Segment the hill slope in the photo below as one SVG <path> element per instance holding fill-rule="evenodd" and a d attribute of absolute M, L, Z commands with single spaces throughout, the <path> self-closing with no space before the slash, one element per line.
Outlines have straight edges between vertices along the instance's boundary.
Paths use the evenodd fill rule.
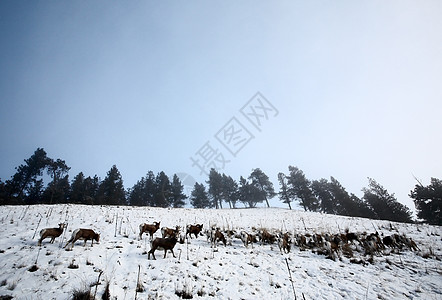
<path fill-rule="evenodd" d="M 279 209 L 243 209 L 229 210 L 167 209 L 140 207 L 120 207 L 68 205 L 39 205 L 35 206 L 3 206 L 0 213 L 0 295 L 11 295 L 18 299 L 71 299 L 74 290 L 84 290 L 100 278 L 99 285 L 93 285 L 91 290 L 100 300 L 108 281 L 111 298 L 124 299 L 134 299 L 136 293 L 138 270 L 142 291 L 138 292 L 137 299 L 177 299 L 187 294 L 194 298 L 239 299 L 294 299 L 294 293 L 301 299 L 337 299 L 442 299 L 442 253 L 441 228 L 436 226 L 405 224 Z M 179 224 L 183 229 L 188 224 L 203 223 L 205 229 L 216 224 L 219 228 L 252 231 L 252 227 L 286 231 L 293 233 L 342 233 L 347 228 L 352 232 L 378 232 L 385 235 L 405 234 L 416 242 L 421 251 L 402 250 L 398 251 L 384 250 L 381 255 L 365 256 L 360 246 L 353 245 L 355 257 L 351 259 L 342 255 L 335 261 L 296 246 L 287 254 L 282 254 L 277 245 L 255 245 L 246 249 L 239 238 L 232 238 L 231 245 L 212 248 L 203 236 L 175 246 L 175 259 L 170 252 L 164 260 L 162 251 L 156 251 L 157 260 L 148 260 L 146 253 L 150 248 L 148 237 L 138 240 L 139 224 L 161 221 L 161 226 L 174 227 Z M 90 240 L 84 248 L 82 242 L 77 242 L 71 251 L 62 248 L 71 235 L 73 230 L 80 227 L 93 229 L 101 234 L 100 243 L 90 246 Z M 61 222 L 68 222 L 68 230 L 51 245 L 48 239 L 44 240 L 41 247 L 37 246 L 40 228 L 55 227 Z M 290 281 L 288 267 L 291 272 L 293 287 Z M 37 270 L 29 270 L 36 264 Z M 154 236 L 160 236 L 159 230 Z"/>

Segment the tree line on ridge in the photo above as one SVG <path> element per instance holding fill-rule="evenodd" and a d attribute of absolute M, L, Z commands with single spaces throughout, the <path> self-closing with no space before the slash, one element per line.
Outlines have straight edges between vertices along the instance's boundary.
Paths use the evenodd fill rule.
<path fill-rule="evenodd" d="M 368 178 L 368 186 L 361 189 L 364 195 L 360 198 L 352 193 L 348 193 L 335 177 L 328 179 L 309 180 L 298 167 L 288 166 L 288 173 L 278 173 L 277 178 L 280 190 L 276 193 L 273 184 L 265 173 L 259 168 L 253 169 L 248 177 L 241 176 L 238 181 L 229 176 L 212 168 L 205 183 L 195 183 L 189 196 L 189 204 L 196 208 L 224 208 L 225 204 L 230 208 L 236 208 L 240 205 L 247 207 L 255 207 L 262 202 L 269 208 L 269 200 L 276 196 L 291 209 L 293 204 L 298 204 L 306 211 L 405 222 L 413 222 L 412 214 L 409 208 L 397 201 L 395 195 L 390 193 L 374 179 Z M 151 170 L 129 189 L 124 188 L 122 176 L 114 164 L 102 180 L 96 175 L 88 178 L 81 172 L 70 181 L 68 173 L 70 169 L 64 160 L 49 158 L 43 148 L 39 148 L 16 169 L 16 173 L 7 181 L 0 180 L 0 205 L 18 205 L 70 203 L 96 205 L 126 205 L 181 208 L 185 206 L 188 197 L 184 192 L 184 186 L 176 173 L 169 177 L 162 171 L 156 174 Z M 442 225 L 441 209 L 442 203 L 442 181 L 432 177 L 430 185 L 426 186 L 419 182 L 410 193 L 415 205 L 418 218 L 431 224 Z M 44 183 L 45 174 L 51 178 L 50 182 Z"/>

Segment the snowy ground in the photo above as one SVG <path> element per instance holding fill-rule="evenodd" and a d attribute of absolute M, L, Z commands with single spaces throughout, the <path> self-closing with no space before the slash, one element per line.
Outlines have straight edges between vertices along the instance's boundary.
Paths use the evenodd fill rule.
<path fill-rule="evenodd" d="M 0 210 L 0 296 L 10 295 L 17 299 L 71 299 L 74 290 L 83 290 L 92 285 L 91 291 L 100 300 L 108 282 L 111 299 L 135 299 L 138 272 L 140 268 L 139 280 L 144 291 L 137 293 L 137 299 L 179 299 L 179 294 L 190 294 L 195 299 L 294 299 L 294 291 L 298 299 L 395 299 L 442 299 L 442 227 L 423 225 L 394 223 L 279 209 L 242 209 L 230 210 L 160 209 L 156 208 L 59 205 L 40 205 L 36 206 L 3 206 Z M 281 254 L 277 245 L 255 245 L 246 249 L 239 239 L 233 239 L 232 245 L 211 248 L 205 237 L 201 236 L 187 244 L 176 244 L 175 249 L 176 259 L 169 252 L 163 260 L 164 251 L 156 251 L 156 260 L 148 260 L 146 252 L 150 250 L 149 239 L 144 234 L 142 240 L 138 240 L 139 224 L 161 221 L 161 226 L 174 227 L 188 224 L 203 223 L 205 228 L 215 224 L 220 228 L 252 231 L 252 227 L 301 233 L 343 232 L 347 228 L 353 232 L 378 232 L 387 235 L 395 233 L 405 234 L 416 242 L 421 251 L 403 251 L 394 254 L 387 250 L 384 255 L 375 255 L 372 262 L 360 252 L 355 254 L 357 260 L 362 260 L 366 264 L 356 264 L 345 258 L 335 261 L 307 250 L 303 251 L 294 246 L 289 254 Z M 100 243 L 90 246 L 90 240 L 84 248 L 82 241 L 77 242 L 71 252 L 63 248 L 73 230 L 80 227 L 93 229 L 101 234 Z M 42 247 L 37 246 L 40 228 L 55 227 L 61 222 L 68 222 L 68 230 L 51 245 L 48 238 L 43 241 Z M 290 280 L 288 267 L 292 270 L 293 288 Z M 29 271 L 36 264 L 37 270 Z M 95 286 L 101 272 L 99 284 Z M 69 268 L 73 265 L 79 268 Z"/>

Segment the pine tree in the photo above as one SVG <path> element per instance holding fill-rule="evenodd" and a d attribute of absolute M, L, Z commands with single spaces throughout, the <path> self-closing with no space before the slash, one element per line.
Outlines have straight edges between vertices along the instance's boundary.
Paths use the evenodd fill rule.
<path fill-rule="evenodd" d="M 31 183 L 27 189 L 26 198 L 26 203 L 29 204 L 38 204 L 43 203 L 44 195 L 44 186 L 43 179 L 41 179 L 33 178 Z"/>
<path fill-rule="evenodd" d="M 288 191 L 288 186 L 286 178 L 286 176 L 284 173 L 280 172 L 279 174 L 278 172 L 278 181 L 280 186 L 280 190 L 279 194 L 280 200 L 284 203 L 288 204 L 290 210 L 292 209 L 291 204 L 291 203 L 293 200 L 290 196 L 289 189 Z"/>
<path fill-rule="evenodd" d="M 146 174 L 144 187 L 143 192 L 143 197 L 147 206 L 155 206 L 155 195 L 157 187 L 156 186 L 156 178 L 153 171 L 150 171 Z"/>
<path fill-rule="evenodd" d="M 251 208 L 256 207 L 257 203 L 262 202 L 263 202 L 264 199 L 262 193 L 259 189 L 259 188 L 249 182 L 244 178 L 241 175 L 240 179 L 239 188 L 239 200 L 246 206 Z"/>
<path fill-rule="evenodd" d="M 108 171 L 107 175 L 100 185 L 98 191 L 98 204 L 113 205 L 126 205 L 125 193 L 126 194 L 124 189 L 122 177 L 119 171 L 114 164 L 111 169 Z"/>
<path fill-rule="evenodd" d="M 98 192 L 101 182 L 97 175 L 95 175 L 92 179 L 89 175 L 84 181 L 84 191 L 83 204 L 93 205 L 98 203 Z"/>
<path fill-rule="evenodd" d="M 207 183 L 209 186 L 209 191 L 208 189 L 209 196 L 213 202 L 212 207 L 213 205 L 216 209 L 221 208 L 222 208 L 223 188 L 223 180 L 222 175 L 213 168 L 210 170 L 209 177 L 209 181 L 208 179 Z"/>
<path fill-rule="evenodd" d="M 64 182 L 59 183 L 58 181 L 69 172 L 70 168 L 66 164 L 64 160 L 59 159 L 55 160 L 48 158 L 47 161 L 47 167 L 46 165 L 47 174 L 52 178 L 52 182 L 48 184 L 46 194 L 48 204 L 57 203 L 61 203 L 66 202 L 66 179 L 69 178 L 65 178 Z M 57 195 L 55 199 L 54 198 L 55 195 Z"/>
<path fill-rule="evenodd" d="M 257 168 L 253 170 L 249 178 L 252 182 L 251 184 L 253 185 L 261 192 L 260 195 L 263 196 L 265 201 L 266 201 L 267 207 L 270 207 L 268 200 L 269 199 L 273 198 L 276 194 L 274 190 L 273 184 L 268 177 L 261 169 Z"/>
<path fill-rule="evenodd" d="M 7 192 L 6 185 L 0 178 L 0 205 L 6 205 L 11 204 L 7 196 Z"/>
<path fill-rule="evenodd" d="M 157 194 L 160 193 L 157 188 L 157 179 L 161 180 L 154 175 L 153 171 L 148 171 L 145 177 L 143 177 L 139 180 L 137 182 L 133 187 L 128 190 L 128 202 L 130 205 L 141 206 L 157 206 L 156 200 L 162 198 Z M 164 202 L 161 199 L 160 202 Z M 160 176 L 160 174 L 157 175 Z"/>
<path fill-rule="evenodd" d="M 225 201 L 229 203 L 230 208 L 235 208 L 237 202 L 239 198 L 238 184 L 237 183 L 231 176 L 226 176 L 228 175 L 224 174 L 222 176 L 222 183 L 223 187 L 222 189 L 223 193 L 222 197 Z"/>
<path fill-rule="evenodd" d="M 329 186 L 329 191 L 333 197 L 333 200 L 332 200 L 336 214 L 348 216 L 358 216 L 359 212 L 358 204 L 354 202 L 355 197 L 352 193 L 351 196 L 341 184 L 340 182 L 331 176 Z"/>
<path fill-rule="evenodd" d="M 93 179 L 89 176 L 85 179 L 83 172 L 81 172 L 75 176 L 70 186 L 69 199 L 69 203 L 82 204 L 87 204 L 91 205 L 94 204 L 96 198 L 99 185 L 99 180 L 96 175 Z"/>
<path fill-rule="evenodd" d="M 184 187 L 181 182 L 179 178 L 176 174 L 174 174 L 171 186 L 171 201 L 172 207 L 177 208 L 179 208 L 184 207 L 185 203 L 184 199 L 187 199 L 187 196 L 183 193 Z"/>
<path fill-rule="evenodd" d="M 417 217 L 433 225 L 442 225 L 442 181 L 436 178 L 431 178 L 431 184 L 425 187 L 419 182 L 411 192 L 410 196 L 414 201 L 417 213 Z"/>
<path fill-rule="evenodd" d="M 80 204 L 82 204 L 84 200 L 85 196 L 85 186 L 84 188 L 85 182 L 85 178 L 83 172 L 81 172 L 75 176 L 71 184 L 70 189 L 70 194 L 69 198 L 71 203 Z"/>
<path fill-rule="evenodd" d="M 335 214 L 337 213 L 336 208 L 333 204 L 333 196 L 331 192 L 330 191 L 330 185 L 328 181 L 328 180 L 321 178 L 323 179 L 312 181 L 311 186 L 312 191 L 316 198 L 319 200 L 320 204 L 320 210 L 324 213 Z"/>
<path fill-rule="evenodd" d="M 70 198 L 69 200 L 70 192 L 69 175 L 66 175 L 54 181 L 51 181 L 48 185 L 44 191 L 43 196 L 43 203 L 55 204 L 64 203 L 70 203 Z"/>
<path fill-rule="evenodd" d="M 374 180 L 375 179 L 368 178 L 369 182 L 369 186 L 367 188 L 363 188 L 364 195 L 363 198 L 369 206 L 373 211 L 377 219 L 386 220 L 396 221 L 401 222 L 412 222 L 411 213 L 408 207 L 398 202 L 394 194 L 389 194 L 387 190 Z"/>
<path fill-rule="evenodd" d="M 195 208 L 206 208 L 211 207 L 211 202 L 210 202 L 208 194 L 204 185 L 203 184 L 195 183 L 193 190 L 192 189 L 190 200 L 190 204 Z"/>
<path fill-rule="evenodd" d="M 310 187 L 310 182 L 299 168 L 291 166 L 289 166 L 290 175 L 287 178 L 288 184 L 290 197 L 298 199 L 301 205 L 305 211 L 309 210 L 310 211 L 317 211 L 319 205 L 318 201 L 314 196 L 312 191 Z"/>
<path fill-rule="evenodd" d="M 375 215 L 373 211 L 369 206 L 364 200 L 359 198 L 352 193 L 351 192 L 350 197 L 356 208 L 355 212 L 352 216 L 368 218 L 374 219 Z"/>
<path fill-rule="evenodd" d="M 145 206 L 146 204 L 146 200 L 144 194 L 145 186 L 146 182 L 144 177 L 142 177 L 128 192 L 128 201 L 129 205 L 134 206 Z"/>
<path fill-rule="evenodd" d="M 170 181 L 166 174 L 162 171 L 158 173 L 155 179 L 154 203 L 153 207 L 154 206 L 157 207 L 161 207 L 165 208 L 170 206 L 171 187 Z"/>
<path fill-rule="evenodd" d="M 48 158 L 46 153 L 43 148 L 38 148 L 29 159 L 25 159 L 25 163 L 16 168 L 16 172 L 13 176 L 11 180 L 6 181 L 6 189 L 9 193 L 8 197 L 14 202 L 18 204 L 35 204 L 41 202 L 41 196 L 36 196 L 44 184 L 37 178 L 42 176 L 45 169 L 48 163 Z"/>

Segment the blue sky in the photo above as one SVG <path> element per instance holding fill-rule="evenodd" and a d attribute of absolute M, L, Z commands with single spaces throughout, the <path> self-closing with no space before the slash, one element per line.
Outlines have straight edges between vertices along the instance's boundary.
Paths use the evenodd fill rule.
<path fill-rule="evenodd" d="M 39 147 L 43 147 L 50 157 L 64 159 L 71 168 L 70 179 L 81 171 L 87 176 L 104 177 L 114 163 L 121 172 L 126 187 L 130 187 L 150 170 L 169 174 L 185 172 L 200 182 L 207 179 L 192 162 L 191 158 L 224 158 L 225 165 L 219 170 L 237 179 L 249 175 L 253 168 L 261 168 L 277 186 L 277 172 L 287 173 L 289 165 L 298 166 L 311 179 L 335 177 L 350 192 L 362 197 L 361 188 L 368 186 L 367 176 L 373 178 L 398 197 L 399 201 L 414 209 L 408 194 L 416 183 L 413 175 L 428 185 L 431 177 L 442 178 L 441 114 L 442 110 L 442 2 L 438 1 L 145 1 L 126 3 L 93 2 L 15 1 L 0 1 L 0 139 L 0 179 L 7 180 L 14 174 L 14 170 Z M 274 108 L 260 118 L 261 124 L 257 129 L 241 112 L 243 105 L 260 111 L 270 104 Z M 265 106 L 256 106 L 252 98 L 258 91 L 266 99 Z M 235 155 L 228 151 L 229 145 L 237 148 Z M 229 131 L 237 136 L 217 135 Z"/>

